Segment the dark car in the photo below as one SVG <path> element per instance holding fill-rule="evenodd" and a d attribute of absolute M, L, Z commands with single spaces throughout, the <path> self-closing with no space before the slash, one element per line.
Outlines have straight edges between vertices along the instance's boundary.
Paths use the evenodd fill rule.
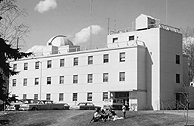
<path fill-rule="evenodd" d="M 20 106 L 20 110 L 68 110 L 70 106 L 66 103 L 55 103 L 51 100 L 38 100 L 37 102 L 25 103 Z"/>
<path fill-rule="evenodd" d="M 95 110 L 97 108 L 101 109 L 101 107 L 100 106 L 96 106 L 91 102 L 81 102 L 76 105 L 78 106 L 75 106 L 75 109 L 84 110 Z"/>

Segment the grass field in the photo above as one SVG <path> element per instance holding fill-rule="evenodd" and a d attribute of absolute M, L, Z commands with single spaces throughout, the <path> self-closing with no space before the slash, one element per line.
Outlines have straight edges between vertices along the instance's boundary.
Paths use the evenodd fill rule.
<path fill-rule="evenodd" d="M 12 112 L 8 112 L 8 114 L 2 115 L 0 117 L 0 125 L 7 126 L 184 126 L 185 124 L 185 120 L 184 116 L 180 115 L 166 114 L 149 111 L 127 112 L 127 118 L 125 119 L 113 121 L 99 122 L 97 122 L 89 123 L 93 115 L 93 111 L 87 110 L 61 110 L 63 111 L 57 110 L 51 110 L 49 111 L 36 111 Z M 193 124 L 194 126 L 194 118 L 189 118 L 189 124 Z M 116 111 L 116 112 L 118 116 L 122 116 L 122 112 L 120 111 Z"/>

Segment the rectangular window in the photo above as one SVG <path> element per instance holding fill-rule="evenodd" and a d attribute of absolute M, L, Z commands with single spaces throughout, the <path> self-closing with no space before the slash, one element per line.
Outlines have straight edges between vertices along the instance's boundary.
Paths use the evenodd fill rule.
<path fill-rule="evenodd" d="M 47 68 L 51 68 L 52 66 L 52 62 L 53 61 L 49 60 L 47 62 Z"/>
<path fill-rule="evenodd" d="M 59 84 L 64 84 L 64 76 L 60 76 Z"/>
<path fill-rule="evenodd" d="M 119 81 L 125 81 L 125 72 L 120 72 L 119 75 Z"/>
<path fill-rule="evenodd" d="M 27 78 L 24 78 L 23 81 L 23 86 L 27 86 Z"/>
<path fill-rule="evenodd" d="M 88 56 L 88 64 L 93 64 L 93 56 Z"/>
<path fill-rule="evenodd" d="M 35 85 L 38 85 L 39 83 L 39 78 L 35 78 Z"/>
<path fill-rule="evenodd" d="M 134 36 L 129 36 L 129 41 L 134 40 Z"/>
<path fill-rule="evenodd" d="M 103 73 L 103 82 L 108 82 L 108 73 Z"/>
<path fill-rule="evenodd" d="M 12 82 L 12 86 L 16 86 L 16 79 L 13 79 Z"/>
<path fill-rule="evenodd" d="M 47 85 L 50 85 L 51 83 L 51 77 L 47 77 Z"/>
<path fill-rule="evenodd" d="M 78 75 L 73 75 L 73 83 L 78 83 Z"/>
<path fill-rule="evenodd" d="M 125 52 L 121 52 L 123 53 L 120 53 L 120 62 L 125 62 Z"/>
<path fill-rule="evenodd" d="M 74 66 L 78 65 L 78 57 L 77 57 L 75 58 L 74 59 Z"/>
<path fill-rule="evenodd" d="M 88 83 L 92 83 L 93 77 L 93 75 L 92 74 L 88 74 Z"/>
<path fill-rule="evenodd" d="M 108 99 L 108 92 L 103 92 L 103 101 L 106 99 Z"/>
<path fill-rule="evenodd" d="M 176 64 L 180 64 L 180 55 L 176 55 Z"/>
<path fill-rule="evenodd" d="M 180 83 L 180 74 L 176 74 L 176 83 Z"/>
<path fill-rule="evenodd" d="M 87 95 L 87 101 L 92 101 L 92 92 L 88 92 Z"/>
<path fill-rule="evenodd" d="M 39 61 L 38 61 L 36 62 L 35 63 L 35 69 L 39 69 Z"/>
<path fill-rule="evenodd" d="M 113 43 L 118 42 L 118 38 L 113 38 Z"/>
<path fill-rule="evenodd" d="M 108 54 L 104 54 L 103 57 L 103 63 L 108 63 L 109 61 L 109 55 Z"/>
<path fill-rule="evenodd" d="M 65 60 L 64 59 L 60 59 L 60 67 L 64 67 L 64 62 Z"/>
<path fill-rule="evenodd" d="M 17 64 L 13 64 L 13 70 L 15 71 L 17 68 Z"/>
<path fill-rule="evenodd" d="M 46 100 L 51 100 L 51 94 L 46 94 Z"/>
<path fill-rule="evenodd" d="M 24 70 L 28 70 L 28 63 L 24 63 Z"/>
<path fill-rule="evenodd" d="M 34 100 L 38 100 L 38 94 L 34 94 Z"/>
<path fill-rule="evenodd" d="M 77 93 L 73 93 L 73 101 L 77 101 Z"/>
<path fill-rule="evenodd" d="M 59 101 L 63 101 L 64 94 L 63 93 L 59 93 Z"/>
<path fill-rule="evenodd" d="M 27 98 L 27 94 L 23 94 L 23 99 L 26 99 Z"/>

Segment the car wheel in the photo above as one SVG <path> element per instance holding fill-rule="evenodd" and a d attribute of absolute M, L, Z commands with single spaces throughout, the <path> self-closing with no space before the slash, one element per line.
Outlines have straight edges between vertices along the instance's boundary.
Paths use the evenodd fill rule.
<path fill-rule="evenodd" d="M 34 107 L 31 109 L 34 111 L 39 109 L 35 107 Z"/>

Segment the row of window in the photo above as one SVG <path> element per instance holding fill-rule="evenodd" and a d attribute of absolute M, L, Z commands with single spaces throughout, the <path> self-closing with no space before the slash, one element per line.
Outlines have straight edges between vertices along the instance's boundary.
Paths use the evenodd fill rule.
<path fill-rule="evenodd" d="M 125 81 L 125 72 L 119 72 L 119 81 Z M 93 74 L 88 74 L 87 77 L 87 83 L 93 83 Z M 107 73 L 103 73 L 103 80 L 101 81 L 106 82 L 108 82 L 109 78 L 109 74 Z M 74 85 L 76 83 L 78 83 L 78 75 L 73 75 L 73 81 Z M 64 84 L 64 76 L 59 76 L 59 84 Z M 51 77 L 47 77 L 47 85 L 50 85 L 52 81 L 51 82 Z M 24 78 L 23 81 L 23 86 L 27 86 L 27 78 Z M 34 83 L 36 85 L 40 84 L 39 83 L 39 78 L 35 78 Z M 13 79 L 12 82 L 12 86 L 16 86 L 16 79 Z"/>
<path fill-rule="evenodd" d="M 121 62 L 125 62 L 125 52 L 121 52 L 119 57 L 119 61 Z M 103 63 L 108 63 L 109 61 L 109 54 L 104 54 L 103 57 Z M 88 56 L 88 65 L 93 64 L 93 56 Z M 78 57 L 74 57 L 76 58 L 73 58 L 73 66 L 77 66 L 78 64 Z M 65 59 L 60 59 L 60 65 L 59 63 L 60 67 L 64 67 L 65 65 Z M 52 66 L 52 60 L 47 60 L 47 68 L 51 68 Z M 35 63 L 35 69 L 39 69 L 39 64 L 43 62 L 38 61 L 36 62 Z M 28 70 L 28 63 L 24 63 L 24 70 Z M 17 68 L 17 64 L 13 64 L 13 70 L 16 70 Z"/>
<path fill-rule="evenodd" d="M 121 52 L 119 56 L 119 61 L 121 62 L 125 62 L 125 52 Z M 108 63 L 109 61 L 109 54 L 104 54 L 103 57 L 103 63 Z M 88 65 L 93 64 L 93 56 L 88 56 Z M 65 65 L 65 59 L 60 59 L 60 67 L 64 67 Z M 76 57 L 72 60 L 74 61 L 73 64 L 75 66 L 79 65 L 78 64 L 78 57 Z M 47 63 L 47 68 L 51 68 L 52 66 L 52 60 L 48 60 Z M 180 64 L 180 55 L 176 55 L 176 64 Z M 43 62 L 38 61 L 36 62 L 35 63 L 35 69 L 39 69 L 39 64 Z M 28 70 L 28 63 L 24 63 L 24 70 Z M 17 68 L 17 64 L 13 64 L 13 70 L 16 70 Z"/>
<path fill-rule="evenodd" d="M 119 81 L 125 81 L 125 72 L 119 72 Z M 87 84 L 88 83 L 92 83 L 93 81 L 93 74 L 88 74 Z M 103 82 L 108 82 L 108 73 L 103 73 Z M 74 85 L 76 83 L 78 83 L 78 75 L 73 75 L 73 81 Z M 59 84 L 64 84 L 64 76 L 60 76 L 59 79 Z M 176 74 L 176 83 L 180 83 L 180 74 Z M 47 85 L 50 85 L 51 83 L 51 77 L 47 77 Z M 23 86 L 27 86 L 27 78 L 24 78 L 23 81 Z M 35 78 L 34 84 L 37 85 L 39 84 L 39 78 Z M 13 79 L 12 82 L 12 86 L 16 86 L 16 79 Z"/>
<path fill-rule="evenodd" d="M 72 97 L 72 101 L 78 101 L 78 93 L 73 93 Z M 87 101 L 92 101 L 92 92 L 87 92 Z M 64 93 L 59 93 L 59 99 L 57 100 L 61 101 L 64 101 Z M 108 99 L 108 92 L 103 92 L 103 96 L 102 99 L 104 102 L 104 99 Z M 51 100 L 51 94 L 46 94 L 46 100 Z M 34 99 L 37 100 L 38 100 L 38 94 L 34 94 Z M 27 94 L 23 94 L 23 99 L 27 99 Z"/>
<path fill-rule="evenodd" d="M 118 37 L 116 37 L 112 39 L 112 41 L 113 43 L 118 42 Z M 130 36 L 129 36 L 128 40 L 130 41 L 134 40 L 134 35 Z"/>

